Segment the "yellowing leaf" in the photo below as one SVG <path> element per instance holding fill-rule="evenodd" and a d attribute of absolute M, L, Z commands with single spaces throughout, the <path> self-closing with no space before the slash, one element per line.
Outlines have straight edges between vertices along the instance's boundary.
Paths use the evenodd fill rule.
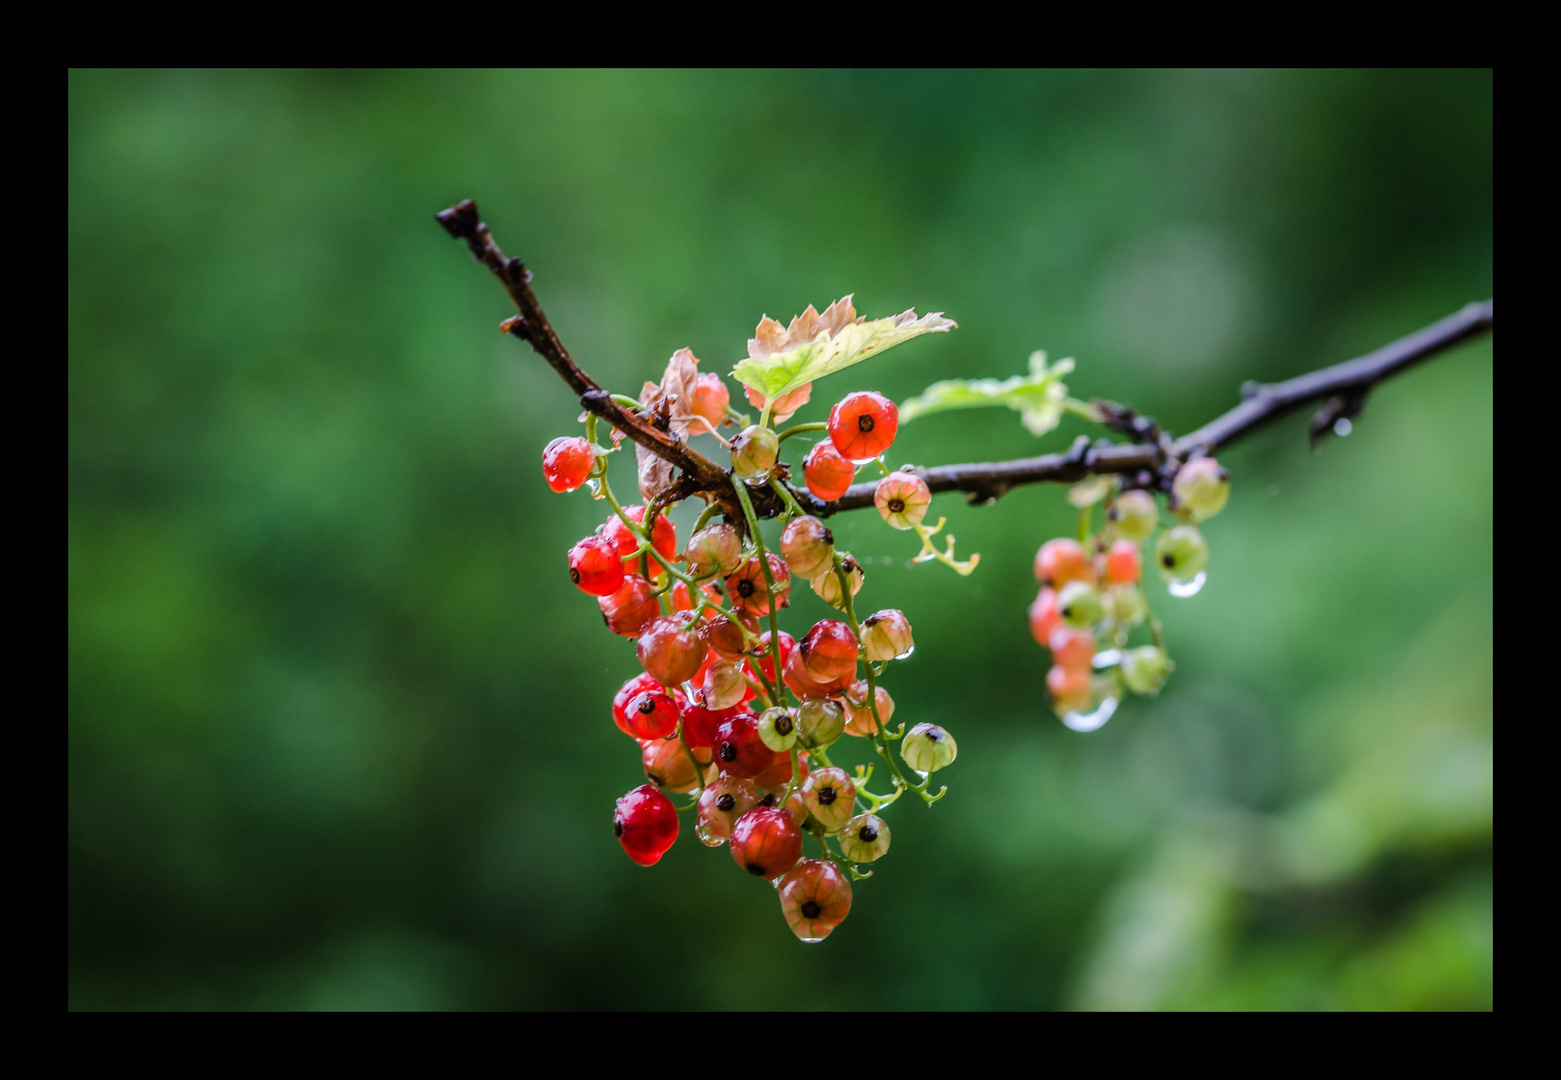
<path fill-rule="evenodd" d="M 913 308 L 896 316 L 870 321 L 856 315 L 850 295 L 834 303 L 821 314 L 811 306 L 785 329 L 767 316 L 762 320 L 749 344 L 749 357 L 735 366 L 731 374 L 744 384 L 771 401 L 803 385 L 853 365 L 906 340 L 931 332 L 945 332 L 958 326 L 938 312 L 917 318 Z"/>
<path fill-rule="evenodd" d="M 1067 389 L 1060 378 L 1074 369 L 1073 359 L 1064 359 L 1048 367 L 1044 350 L 1031 354 L 1029 363 L 1031 374 L 1007 379 L 945 380 L 929 386 L 922 394 L 903 403 L 899 408 L 899 420 L 903 422 L 936 412 L 976 407 L 1005 406 L 1019 412 L 1022 424 L 1034 435 L 1043 435 L 1057 426 L 1067 398 Z"/>

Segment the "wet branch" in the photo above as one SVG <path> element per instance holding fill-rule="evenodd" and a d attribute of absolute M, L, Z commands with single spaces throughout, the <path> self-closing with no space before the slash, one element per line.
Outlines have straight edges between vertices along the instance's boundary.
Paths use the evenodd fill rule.
<path fill-rule="evenodd" d="M 1101 402 L 1108 424 L 1133 438 L 1132 443 L 1093 445 L 1082 435 L 1068 452 L 1000 462 L 961 464 L 917 469 L 933 493 L 959 491 L 973 504 L 990 503 L 1015 487 L 1044 482 L 1073 483 L 1098 474 L 1122 474 L 1133 487 L 1165 486 L 1183 460 L 1216 452 L 1279 418 L 1313 402 L 1324 402 L 1309 424 L 1313 444 L 1360 410 L 1367 395 L 1377 384 L 1419 362 L 1493 329 L 1493 301 L 1471 303 L 1460 311 L 1369 354 L 1278 383 L 1243 385 L 1243 403 L 1177 440 L 1131 410 Z M 700 495 L 717 501 L 730 517 L 741 520 L 742 511 L 728 471 L 673 437 L 655 418 L 620 406 L 570 358 L 542 311 L 529 285 L 531 275 L 518 258 L 506 258 L 493 242 L 471 199 L 436 214 L 438 221 L 500 279 L 520 312 L 502 327 L 529 342 L 578 395 L 582 406 L 682 471 L 674 491 L 661 501 Z M 840 500 L 824 504 L 804 490 L 792 489 L 800 505 L 821 516 L 872 505 L 875 481 L 852 485 Z M 758 515 L 772 517 L 782 509 L 781 499 L 765 487 L 750 491 Z"/>

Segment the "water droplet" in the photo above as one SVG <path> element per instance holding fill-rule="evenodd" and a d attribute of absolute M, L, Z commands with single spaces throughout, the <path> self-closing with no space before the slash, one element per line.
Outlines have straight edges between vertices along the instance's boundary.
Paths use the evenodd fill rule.
<path fill-rule="evenodd" d="M 1197 594 L 1206 583 L 1206 571 L 1201 571 L 1193 578 L 1184 582 L 1168 582 L 1168 590 L 1171 596 L 1181 598 L 1186 598 Z"/>
<path fill-rule="evenodd" d="M 1119 664 L 1122 657 L 1121 649 L 1108 649 L 1095 654 L 1092 661 L 1093 667 L 1097 670 L 1108 668 Z"/>
<path fill-rule="evenodd" d="M 1069 712 L 1062 719 L 1063 723 L 1072 730 L 1080 732 L 1090 732 L 1102 727 L 1113 715 L 1118 705 L 1118 700 L 1112 696 L 1103 699 L 1093 711 L 1088 713 Z"/>
<path fill-rule="evenodd" d="M 924 783 L 928 778 L 930 773 L 919 770 L 911 769 Z"/>
<path fill-rule="evenodd" d="M 909 658 L 915 650 L 915 646 L 913 644 L 901 653 L 897 654 L 895 658 L 901 660 Z"/>
<path fill-rule="evenodd" d="M 812 944 L 821 942 L 824 938 L 820 937 L 809 938 L 807 937 L 803 937 L 798 940 L 804 943 Z"/>
<path fill-rule="evenodd" d="M 1353 426 L 1351 420 L 1346 417 L 1340 417 L 1335 422 L 1333 426 L 1333 430 L 1336 435 L 1340 437 L 1346 437 L 1351 433 Z"/>

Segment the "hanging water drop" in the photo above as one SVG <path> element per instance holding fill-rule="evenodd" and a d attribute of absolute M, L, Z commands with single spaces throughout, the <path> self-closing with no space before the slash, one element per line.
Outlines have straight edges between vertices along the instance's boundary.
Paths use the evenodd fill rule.
<path fill-rule="evenodd" d="M 1186 598 L 1197 594 L 1205 584 L 1207 576 L 1205 571 L 1200 571 L 1197 575 L 1188 581 L 1182 582 L 1171 581 L 1166 584 L 1170 595 L 1180 598 Z"/>
<path fill-rule="evenodd" d="M 1118 700 L 1114 697 L 1105 697 L 1093 711 L 1085 713 L 1075 711 L 1065 714 L 1062 718 L 1063 723 L 1072 730 L 1080 732 L 1090 732 L 1102 727 L 1113 715 L 1118 705 Z"/>

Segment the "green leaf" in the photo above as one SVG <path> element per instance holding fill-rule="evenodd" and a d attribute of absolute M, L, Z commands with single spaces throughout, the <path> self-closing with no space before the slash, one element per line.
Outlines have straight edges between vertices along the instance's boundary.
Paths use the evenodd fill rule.
<path fill-rule="evenodd" d="M 849 367 L 898 344 L 926 333 L 945 332 L 956 327 L 956 323 L 936 312 L 917 318 L 913 309 L 896 316 L 877 320 L 852 322 L 832 333 L 826 330 L 810 341 L 764 356 L 745 359 L 732 368 L 732 376 L 772 401 L 798 387 Z"/>
<path fill-rule="evenodd" d="M 903 422 L 936 412 L 977 407 L 1004 406 L 1019 412 L 1022 424 L 1035 436 L 1043 435 L 1057 426 L 1067 400 L 1067 388 L 1060 378 L 1074 370 L 1074 359 L 1063 359 L 1048 367 L 1044 350 L 1031 354 L 1029 365 L 1031 374 L 1007 379 L 947 380 L 930 385 L 922 394 L 903 403 L 899 409 L 899 419 Z"/>

